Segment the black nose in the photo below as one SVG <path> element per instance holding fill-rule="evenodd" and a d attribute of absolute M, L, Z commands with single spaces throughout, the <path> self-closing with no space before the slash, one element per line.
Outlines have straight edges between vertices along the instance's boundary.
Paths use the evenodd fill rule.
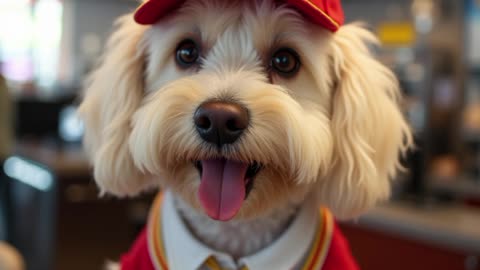
<path fill-rule="evenodd" d="M 249 114 L 247 109 L 239 104 L 216 101 L 210 101 L 202 104 L 197 110 L 194 115 L 194 121 L 197 131 L 204 141 L 220 146 L 234 143 L 242 134 L 249 124 Z"/>

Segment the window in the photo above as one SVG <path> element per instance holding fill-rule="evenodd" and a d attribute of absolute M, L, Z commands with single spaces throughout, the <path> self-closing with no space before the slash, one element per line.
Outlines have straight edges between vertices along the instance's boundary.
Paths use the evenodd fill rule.
<path fill-rule="evenodd" d="M 0 0 L 0 59 L 2 63 L 2 72 L 7 79 L 14 82 L 23 82 L 34 81 L 37 86 L 45 92 L 51 91 L 51 86 L 55 84 L 58 73 L 62 27 L 62 2 L 59 0 Z"/>

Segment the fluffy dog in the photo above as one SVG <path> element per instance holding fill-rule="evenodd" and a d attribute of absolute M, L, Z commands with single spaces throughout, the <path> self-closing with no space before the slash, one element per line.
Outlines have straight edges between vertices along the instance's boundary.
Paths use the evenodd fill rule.
<path fill-rule="evenodd" d="M 220 265 L 226 268 L 256 267 L 241 259 L 258 254 L 275 245 L 285 236 L 304 210 L 326 206 L 336 218 L 345 219 L 356 217 L 390 195 L 390 182 L 399 167 L 399 154 L 405 152 L 411 143 L 410 131 L 398 106 L 400 99 L 397 80 L 392 72 L 376 60 L 369 51 L 369 45 L 378 43 L 372 34 L 357 24 L 345 25 L 333 31 L 308 19 L 297 9 L 287 4 L 271 0 L 186 0 L 152 25 L 141 25 L 135 22 L 131 13 L 119 20 L 100 65 L 90 78 L 80 110 L 86 125 L 85 145 L 94 166 L 94 176 L 102 192 L 121 196 L 134 196 L 148 189 L 159 187 L 167 193 L 182 225 L 198 244 L 212 250 Z M 158 269 L 184 270 L 174 262 L 152 263 Z M 291 249 L 307 250 L 311 242 L 296 243 L 293 237 Z M 297 254 L 295 264 L 263 269 L 292 269 L 305 254 Z M 264 251 L 264 260 L 283 260 L 284 253 L 267 255 Z M 228 256 L 234 263 L 223 262 L 217 252 Z M 164 229 L 160 232 L 165 237 L 176 234 Z M 350 260 L 347 250 L 339 262 Z M 337 262 L 333 269 L 348 269 Z M 167 243 L 166 257 L 172 259 Z M 187 270 L 206 269 L 199 265 Z M 195 254 L 183 254 L 187 260 Z"/>

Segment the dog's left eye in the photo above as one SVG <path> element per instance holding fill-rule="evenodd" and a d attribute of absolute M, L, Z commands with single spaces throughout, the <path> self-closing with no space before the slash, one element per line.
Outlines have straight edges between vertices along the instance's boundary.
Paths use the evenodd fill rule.
<path fill-rule="evenodd" d="M 282 48 L 275 52 L 271 60 L 270 67 L 280 75 L 284 77 L 290 77 L 296 74 L 300 67 L 300 62 L 298 54 L 292 49 L 288 48 Z"/>
<path fill-rule="evenodd" d="M 197 45 L 193 40 L 189 39 L 182 41 L 178 46 L 176 52 L 176 61 L 179 66 L 184 68 L 188 68 L 196 63 L 199 57 L 199 49 Z"/>

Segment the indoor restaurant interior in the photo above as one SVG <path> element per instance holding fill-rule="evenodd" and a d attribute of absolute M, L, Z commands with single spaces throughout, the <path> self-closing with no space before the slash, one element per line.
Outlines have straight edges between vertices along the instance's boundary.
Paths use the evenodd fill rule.
<path fill-rule="evenodd" d="M 136 0 L 0 0 L 0 270 L 20 269 L 29 270 L 103 270 L 107 262 L 116 261 L 130 246 L 145 225 L 156 190 L 137 197 L 120 199 L 110 195 L 102 196 L 92 176 L 92 168 L 82 147 L 84 126 L 77 113 L 85 80 L 100 59 L 116 18 L 135 10 L 140 3 Z M 362 270 L 480 270 L 480 0 L 342 0 L 347 23 L 361 21 L 378 36 L 382 46 L 373 49 L 377 58 L 392 70 L 398 78 L 403 96 L 402 110 L 414 133 L 415 148 L 402 158 L 404 169 L 393 181 L 391 198 L 354 220 L 339 221 L 339 225 L 349 242 L 352 253 Z M 1 268 L 15 263 L 20 268 Z"/>

